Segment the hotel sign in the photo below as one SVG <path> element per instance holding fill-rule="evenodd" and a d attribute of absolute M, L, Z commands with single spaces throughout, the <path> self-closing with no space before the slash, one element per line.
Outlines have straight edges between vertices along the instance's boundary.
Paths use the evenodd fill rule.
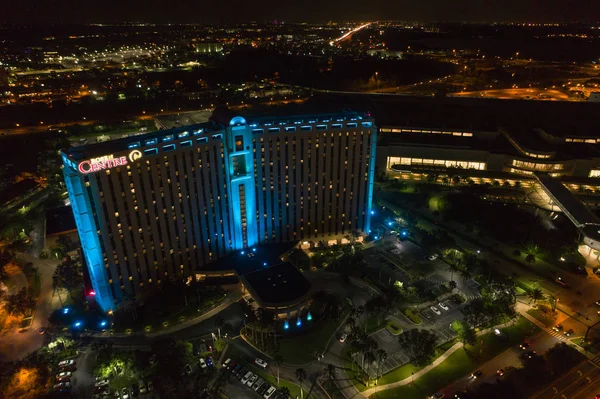
<path fill-rule="evenodd" d="M 93 158 L 88 159 L 90 160 L 85 160 L 79 163 L 78 168 L 79 172 L 83 174 L 87 174 L 120 166 L 128 165 L 128 157 L 130 162 L 134 162 L 142 157 L 142 153 L 138 150 L 134 150 L 127 156 L 120 156 L 116 157 L 113 155 L 106 155 L 101 157 Z"/>

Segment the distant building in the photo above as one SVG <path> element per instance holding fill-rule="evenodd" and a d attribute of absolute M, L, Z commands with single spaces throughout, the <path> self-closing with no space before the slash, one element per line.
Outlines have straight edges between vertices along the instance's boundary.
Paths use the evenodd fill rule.
<path fill-rule="evenodd" d="M 184 279 L 197 277 L 211 263 L 234 251 L 239 251 L 259 245 L 312 239 L 319 240 L 331 235 L 344 235 L 356 231 L 368 232 L 370 227 L 377 133 L 373 119 L 364 114 L 350 112 L 315 115 L 258 116 L 240 117 L 225 109 L 216 109 L 210 122 L 175 128 L 114 141 L 70 148 L 62 153 L 64 176 L 96 300 L 105 311 L 115 309 L 125 297 L 141 297 L 166 279 Z"/>
<path fill-rule="evenodd" d="M 195 45 L 196 53 L 205 54 L 219 54 L 223 52 L 224 48 L 223 44 L 219 43 L 199 43 Z"/>

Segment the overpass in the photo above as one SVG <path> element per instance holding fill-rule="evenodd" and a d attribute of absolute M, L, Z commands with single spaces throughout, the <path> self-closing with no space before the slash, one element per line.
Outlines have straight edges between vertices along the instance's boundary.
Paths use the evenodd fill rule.
<path fill-rule="evenodd" d="M 573 195 L 573 193 L 566 188 L 559 179 L 554 178 L 545 173 L 536 173 L 535 177 L 539 183 L 541 188 L 549 198 L 553 204 L 559 208 L 579 230 L 583 237 L 583 242 L 591 248 L 600 251 L 600 220 L 589 208 Z"/>

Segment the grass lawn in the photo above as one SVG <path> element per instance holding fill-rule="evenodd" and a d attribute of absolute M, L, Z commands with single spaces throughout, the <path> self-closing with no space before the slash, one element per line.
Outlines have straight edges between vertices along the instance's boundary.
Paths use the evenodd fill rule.
<path fill-rule="evenodd" d="M 549 327 L 554 325 L 556 320 L 556 316 L 552 315 L 552 314 L 545 312 L 538 308 L 539 309 L 531 309 L 527 311 L 527 313 L 534 317 Z"/>
<path fill-rule="evenodd" d="M 123 387 L 127 387 L 130 392 L 132 384 L 137 383 L 136 379 L 129 375 L 121 375 L 116 377 L 110 376 L 110 384 L 111 392 L 121 391 Z"/>
<path fill-rule="evenodd" d="M 286 380 L 280 378 L 280 384 L 277 384 L 277 378 L 263 370 L 251 364 L 244 362 L 247 369 L 257 375 L 264 380 L 275 386 L 286 387 L 290 390 L 290 397 L 300 397 L 301 395 L 299 386 L 293 383 Z M 304 391 L 306 394 L 306 388 L 308 388 L 308 384 L 306 384 Z"/>
<path fill-rule="evenodd" d="M 333 320 L 324 318 L 311 328 L 304 334 L 299 335 L 287 338 L 281 339 L 279 352 L 286 363 L 300 365 L 305 364 L 314 360 L 314 351 L 324 352 L 327 343 L 338 327 L 348 314 L 346 309 L 338 320 Z"/>
<path fill-rule="evenodd" d="M 480 365 L 488 361 L 504 351 L 520 342 L 526 337 L 536 334 L 540 329 L 523 317 L 519 317 L 517 323 L 512 326 L 501 329 L 504 337 L 503 341 L 491 333 L 487 334 L 478 338 L 478 343 L 473 347 L 467 345 L 467 351 L 460 349 L 456 351 L 437 367 L 415 380 L 414 385 L 407 385 L 380 392 L 370 397 L 379 399 L 385 398 L 422 399 L 438 391 L 455 380 L 473 371 Z M 412 369 L 407 365 L 393 371 L 379 380 L 379 385 L 394 382 L 408 377 L 417 369 Z M 387 377 L 393 373 L 395 378 Z"/>

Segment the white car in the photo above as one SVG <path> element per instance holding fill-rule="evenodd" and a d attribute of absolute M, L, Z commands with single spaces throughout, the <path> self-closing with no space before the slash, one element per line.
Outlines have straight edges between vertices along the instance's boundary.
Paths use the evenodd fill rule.
<path fill-rule="evenodd" d="M 229 369 L 229 365 L 231 364 L 232 360 L 233 359 L 229 358 L 227 359 L 222 363 L 222 367 L 227 368 L 225 369 Z"/>
<path fill-rule="evenodd" d="M 441 313 L 435 306 L 431 306 L 430 308 L 432 312 L 433 312 L 437 315 L 441 315 Z"/>
<path fill-rule="evenodd" d="M 74 364 L 76 362 L 73 360 L 64 360 L 58 363 L 59 368 L 60 367 L 64 367 L 69 366 Z"/>
<path fill-rule="evenodd" d="M 442 392 L 438 392 L 434 394 L 429 398 L 434 399 L 443 399 L 445 398 L 445 394 Z"/>
<path fill-rule="evenodd" d="M 255 361 L 256 364 L 264 369 L 266 369 L 267 365 L 267 362 L 259 358 L 256 358 Z"/>
<path fill-rule="evenodd" d="M 241 380 L 242 385 L 243 384 L 246 384 L 248 380 L 253 374 L 252 372 L 248 371 Z"/>
<path fill-rule="evenodd" d="M 254 383 L 258 378 L 258 376 L 253 374 L 248 380 L 246 384 L 248 387 L 252 387 L 252 386 Z"/>
<path fill-rule="evenodd" d="M 446 311 L 450 310 L 449 309 L 449 308 L 444 302 L 440 302 L 438 305 L 440 308 Z"/>
<path fill-rule="evenodd" d="M 344 343 L 347 338 L 348 335 L 345 333 L 339 338 L 339 342 L 342 343 Z"/>
<path fill-rule="evenodd" d="M 199 364 L 202 369 L 206 369 L 207 367 L 207 365 L 204 359 L 203 358 L 199 358 Z"/>
<path fill-rule="evenodd" d="M 109 379 L 105 378 L 103 379 L 96 379 L 94 386 L 97 387 L 101 387 L 109 384 Z"/>
<path fill-rule="evenodd" d="M 433 254 L 431 255 L 427 258 L 431 261 L 438 259 L 439 255 L 437 254 Z"/>
<path fill-rule="evenodd" d="M 263 394 L 264 399 L 268 399 L 273 395 L 276 390 L 276 388 L 272 386 L 265 392 L 264 396 Z"/>

